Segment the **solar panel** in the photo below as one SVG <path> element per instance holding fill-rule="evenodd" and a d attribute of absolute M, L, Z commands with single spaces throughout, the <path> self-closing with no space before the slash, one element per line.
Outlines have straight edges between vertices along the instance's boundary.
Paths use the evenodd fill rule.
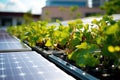
<path fill-rule="evenodd" d="M 10 42 L 3 42 L 1 43 L 0 41 L 0 52 L 4 52 L 13 51 L 30 51 L 31 49 L 31 48 L 24 44 L 19 42 L 18 43 Z"/>
<path fill-rule="evenodd" d="M 33 51 L 28 51 L 24 52 L 14 52 L 0 53 L 0 80 L 76 80 L 73 77 L 67 74 L 52 63 L 50 62 L 46 59 L 40 55 Z"/>
<path fill-rule="evenodd" d="M 0 30 L 0 52 L 14 51 L 27 51 L 32 49 L 26 45 L 22 43 L 17 39 L 9 35 L 9 34 L 2 30 Z"/>
<path fill-rule="evenodd" d="M 16 39 L 12 36 L 10 36 L 7 32 L 0 30 L 0 42 L 17 42 L 20 41 Z"/>

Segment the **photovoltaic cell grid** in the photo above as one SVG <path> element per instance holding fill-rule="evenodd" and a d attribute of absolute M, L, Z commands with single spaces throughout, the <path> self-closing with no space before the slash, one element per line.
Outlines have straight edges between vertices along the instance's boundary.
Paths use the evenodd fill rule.
<path fill-rule="evenodd" d="M 26 45 L 22 43 L 18 40 L 11 36 L 6 32 L 4 30 L 0 30 L 0 52 L 13 51 L 22 51 L 31 50 L 31 48 Z"/>
<path fill-rule="evenodd" d="M 0 30 L 0 42 L 20 42 L 18 40 L 9 35 L 6 31 L 2 30 Z"/>
<path fill-rule="evenodd" d="M 25 51 L 27 52 L 12 52 L 4 53 L 0 53 L 0 80 L 75 80 L 74 78 L 64 72 L 52 63 L 50 62 L 40 55 L 33 51 L 27 51 L 29 52 Z"/>

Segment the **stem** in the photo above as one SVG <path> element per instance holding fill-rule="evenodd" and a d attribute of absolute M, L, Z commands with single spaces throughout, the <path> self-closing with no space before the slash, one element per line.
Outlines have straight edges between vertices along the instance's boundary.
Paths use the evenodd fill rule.
<path fill-rule="evenodd" d="M 68 54 L 72 52 L 73 50 L 72 46 L 70 45 L 72 44 L 70 44 L 73 39 L 73 37 L 76 31 L 76 25 L 73 29 L 73 30 L 69 37 L 68 43 L 66 44 L 68 47 L 68 49 L 66 51 Z"/>

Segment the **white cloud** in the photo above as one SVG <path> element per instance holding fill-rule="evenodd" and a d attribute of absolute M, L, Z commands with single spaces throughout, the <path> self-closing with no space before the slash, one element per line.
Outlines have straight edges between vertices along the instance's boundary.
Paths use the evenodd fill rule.
<path fill-rule="evenodd" d="M 4 11 L 7 12 L 5 11 L 12 12 L 26 12 L 27 10 L 27 8 L 24 3 L 23 5 L 20 1 L 21 0 L 9 0 L 9 1 L 3 4 L 4 3 L 1 3 L 5 6 L 1 8 L 0 11 Z"/>
<path fill-rule="evenodd" d="M 41 1 L 36 1 L 35 3 L 35 1 L 31 3 L 31 8 L 33 13 L 41 13 L 41 8 L 45 6 L 45 2 Z"/>
<path fill-rule="evenodd" d="M 0 9 L 4 8 L 6 6 L 2 3 L 0 3 Z"/>
<path fill-rule="evenodd" d="M 45 6 L 45 1 L 47 0 L 9 0 L 6 4 L 2 4 L 1 2 L 0 6 L 0 10 L 7 11 L 21 12 L 25 12 L 29 10 L 32 10 L 32 13 L 36 14 L 40 14 L 41 12 L 41 8 Z"/>
<path fill-rule="evenodd" d="M 10 0 L 11 3 L 14 3 L 18 1 L 19 0 Z"/>
<path fill-rule="evenodd" d="M 10 10 L 19 11 L 23 11 L 23 12 L 27 10 L 27 6 L 26 8 L 25 4 L 21 3 L 20 0 L 10 0 L 6 5 L 6 9 Z"/>
<path fill-rule="evenodd" d="M 41 8 L 45 6 L 45 1 L 47 0 L 21 0 L 22 2 L 27 3 L 26 5 L 28 8 L 28 10 L 32 10 L 32 13 L 36 14 L 40 14 L 42 12 Z"/>

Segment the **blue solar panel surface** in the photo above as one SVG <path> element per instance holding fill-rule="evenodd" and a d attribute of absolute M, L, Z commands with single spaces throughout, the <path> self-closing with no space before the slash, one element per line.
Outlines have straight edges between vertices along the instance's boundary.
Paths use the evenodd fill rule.
<path fill-rule="evenodd" d="M 31 48 L 30 48 L 26 45 L 22 43 L 18 40 L 11 36 L 7 33 L 5 32 L 7 31 L 1 30 L 0 31 L 0 52 L 7 51 L 22 51 L 31 50 Z"/>
<path fill-rule="evenodd" d="M 74 78 L 64 72 L 52 63 L 50 62 L 40 55 L 33 51 L 27 51 L 25 52 L 14 52 L 0 53 L 0 80 L 75 80 Z"/>

